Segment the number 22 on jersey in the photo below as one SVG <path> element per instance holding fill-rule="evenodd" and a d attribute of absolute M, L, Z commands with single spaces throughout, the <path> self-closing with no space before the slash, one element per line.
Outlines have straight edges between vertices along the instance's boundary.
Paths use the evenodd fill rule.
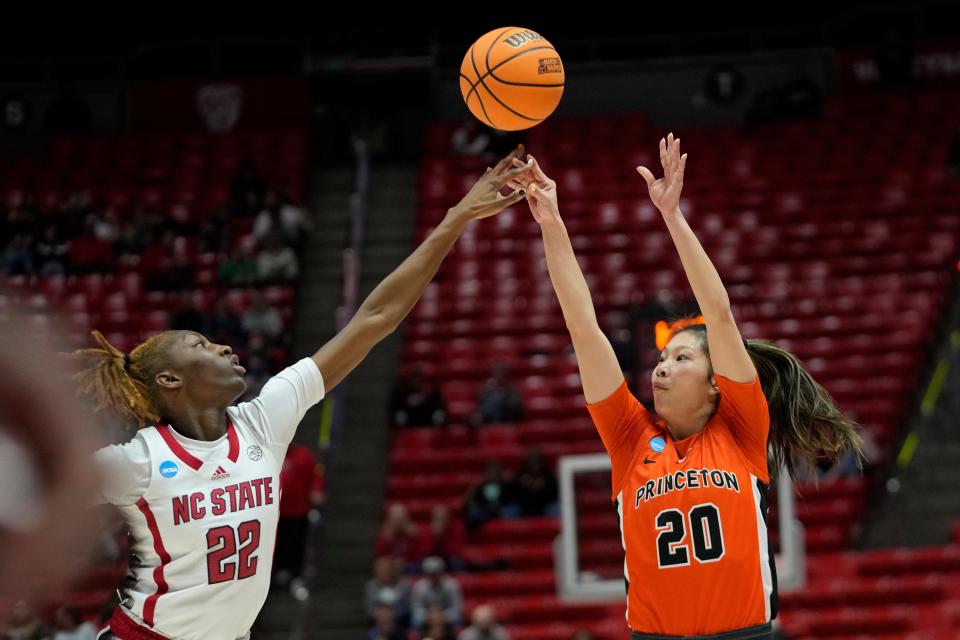
<path fill-rule="evenodd" d="M 257 519 L 241 523 L 238 527 L 220 526 L 208 530 L 206 536 L 208 546 L 207 563 L 209 585 L 247 578 L 256 573 L 258 558 L 252 555 L 260 545 L 260 523 Z"/>

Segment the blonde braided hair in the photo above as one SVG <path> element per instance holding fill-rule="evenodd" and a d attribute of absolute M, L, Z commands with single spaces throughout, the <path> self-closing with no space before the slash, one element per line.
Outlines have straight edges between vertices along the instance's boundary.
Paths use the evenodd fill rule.
<path fill-rule="evenodd" d="M 160 419 L 161 410 L 152 389 L 153 377 L 168 364 L 167 348 L 171 338 L 181 332 L 167 331 L 154 335 L 138 345 L 127 355 L 116 348 L 97 330 L 90 332 L 100 347 L 75 350 L 73 356 L 78 359 L 92 360 L 93 364 L 72 376 L 78 383 L 78 394 L 92 397 L 96 402 L 97 410 L 110 409 L 121 417 L 136 422 L 141 428 L 148 422 L 157 423 Z"/>

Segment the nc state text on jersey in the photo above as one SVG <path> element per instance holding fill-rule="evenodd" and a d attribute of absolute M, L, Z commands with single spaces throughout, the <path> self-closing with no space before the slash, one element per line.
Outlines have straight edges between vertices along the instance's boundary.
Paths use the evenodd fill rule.
<path fill-rule="evenodd" d="M 172 501 L 174 525 L 204 518 L 208 515 L 216 516 L 260 506 L 273 504 L 274 499 L 272 481 L 273 477 L 265 477 L 249 481 L 245 481 L 212 489 L 207 493 L 199 492 L 173 497 Z"/>

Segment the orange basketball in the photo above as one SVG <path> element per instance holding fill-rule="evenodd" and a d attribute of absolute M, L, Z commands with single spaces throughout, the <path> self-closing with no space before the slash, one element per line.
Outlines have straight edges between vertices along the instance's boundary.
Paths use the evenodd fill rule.
<path fill-rule="evenodd" d="M 557 107 L 563 92 L 565 75 L 560 56 L 551 43 L 534 31 L 517 27 L 507 27 L 491 31 L 477 40 L 466 53 L 460 69 L 460 88 L 467 107 L 483 123 L 496 129 L 512 131 L 530 128 L 547 118 Z"/>

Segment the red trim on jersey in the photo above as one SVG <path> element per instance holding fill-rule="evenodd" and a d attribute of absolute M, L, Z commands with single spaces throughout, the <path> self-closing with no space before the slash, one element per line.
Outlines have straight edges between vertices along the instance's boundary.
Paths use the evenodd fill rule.
<path fill-rule="evenodd" d="M 108 623 L 111 634 L 121 640 L 171 640 L 166 636 L 158 633 L 139 624 L 122 609 L 118 606 L 114 611 Z"/>
<path fill-rule="evenodd" d="M 157 591 L 146 599 L 143 609 L 142 619 L 150 626 L 154 626 L 154 615 L 156 604 L 159 598 L 169 590 L 163 574 L 164 566 L 172 561 L 164 546 L 154 515 L 145 499 L 141 497 L 136 504 L 143 515 L 153 538 L 154 549 L 160 559 L 161 564 L 153 570 L 153 578 L 157 585 Z"/>
<path fill-rule="evenodd" d="M 227 420 L 227 433 L 229 444 L 229 448 L 228 457 L 231 462 L 236 463 L 239 455 L 239 441 L 235 426 L 233 424 L 228 415 Z"/>
<path fill-rule="evenodd" d="M 185 464 L 195 470 L 199 470 L 203 463 L 202 461 L 194 456 L 181 445 L 170 432 L 170 427 L 165 424 L 158 424 L 156 428 L 158 432 L 175 456 L 181 460 Z"/>

